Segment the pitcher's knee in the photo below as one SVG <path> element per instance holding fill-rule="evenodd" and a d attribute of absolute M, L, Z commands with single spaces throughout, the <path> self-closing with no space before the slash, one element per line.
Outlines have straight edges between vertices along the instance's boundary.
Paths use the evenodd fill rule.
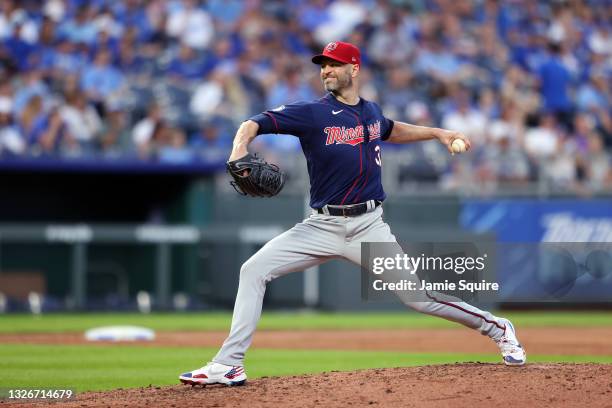
<path fill-rule="evenodd" d="M 254 264 L 251 260 L 253 258 L 250 258 L 241 265 L 240 272 L 240 278 L 241 280 L 246 279 L 253 275 L 255 273 L 255 269 Z"/>
<path fill-rule="evenodd" d="M 267 268 L 260 262 L 258 262 L 255 256 L 253 256 L 243 263 L 240 269 L 240 281 L 249 280 L 258 280 L 256 281 L 264 280 L 264 277 L 269 273 L 269 268 Z"/>

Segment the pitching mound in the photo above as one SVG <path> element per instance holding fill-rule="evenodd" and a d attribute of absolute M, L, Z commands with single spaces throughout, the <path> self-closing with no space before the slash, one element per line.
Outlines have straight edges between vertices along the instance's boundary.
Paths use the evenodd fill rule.
<path fill-rule="evenodd" d="M 558 406 L 569 407 L 612 407 L 612 365 L 586 364 L 534 364 L 514 368 L 491 364 L 472 363 L 468 364 L 365 370 L 353 372 L 332 372 L 315 375 L 253 379 L 244 387 L 208 386 L 204 388 L 179 385 L 167 387 L 151 387 L 79 394 L 76 400 L 61 403 L 61 407 L 120 407 L 131 406 L 180 407 L 330 407 L 367 406 L 390 407 L 466 407 L 519 406 L 542 407 Z M 12 404 L 0 404 L 0 406 L 19 406 Z"/>

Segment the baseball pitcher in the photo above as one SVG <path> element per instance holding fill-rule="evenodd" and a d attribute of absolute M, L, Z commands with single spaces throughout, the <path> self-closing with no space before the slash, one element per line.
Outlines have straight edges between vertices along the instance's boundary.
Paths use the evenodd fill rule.
<path fill-rule="evenodd" d="M 333 259 L 342 258 L 359 265 L 361 261 L 361 242 L 398 242 L 382 218 L 385 195 L 381 181 L 382 160 L 381 141 L 401 144 L 436 139 L 452 153 L 470 148 L 470 140 L 462 133 L 441 129 L 416 126 L 386 118 L 377 104 L 361 98 L 358 92 L 361 61 L 359 48 L 351 44 L 340 41 L 329 43 L 320 55 L 313 56 L 312 62 L 320 66 L 320 77 L 327 94 L 318 100 L 288 104 L 259 114 L 242 123 L 236 134 L 227 168 L 239 193 L 255 196 L 274 196 L 282 187 L 285 178 L 278 168 L 249 153 L 248 144 L 259 134 L 278 133 L 298 136 L 307 161 L 310 184 L 310 203 L 312 214 L 289 230 L 271 240 L 241 266 L 238 291 L 229 335 L 212 361 L 203 367 L 180 375 L 180 382 L 192 385 L 220 384 L 241 385 L 246 382 L 244 359 L 260 317 L 267 282 L 292 272 L 306 269 Z M 443 302 L 432 297 L 426 302 L 416 302 L 400 298 L 407 306 L 420 312 L 457 322 L 490 337 L 499 347 L 505 365 L 519 366 L 525 364 L 526 354 L 518 340 L 513 326 L 507 319 L 501 318 L 463 302 Z"/>

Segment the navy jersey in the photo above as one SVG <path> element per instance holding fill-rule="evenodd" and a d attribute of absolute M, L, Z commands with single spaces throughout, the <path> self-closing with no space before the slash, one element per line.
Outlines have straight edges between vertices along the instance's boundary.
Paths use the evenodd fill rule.
<path fill-rule="evenodd" d="M 274 133 L 295 135 L 299 137 L 302 149 L 306 157 L 310 182 L 310 207 L 320 208 L 327 204 L 344 205 L 374 200 L 382 201 L 386 198 L 381 181 L 381 152 L 380 141 L 388 138 L 394 125 L 393 121 L 384 117 L 378 104 L 363 99 L 355 106 L 345 104 L 339 101 L 330 93 L 321 99 L 284 105 L 257 115 L 250 119 L 259 124 L 258 134 Z"/>

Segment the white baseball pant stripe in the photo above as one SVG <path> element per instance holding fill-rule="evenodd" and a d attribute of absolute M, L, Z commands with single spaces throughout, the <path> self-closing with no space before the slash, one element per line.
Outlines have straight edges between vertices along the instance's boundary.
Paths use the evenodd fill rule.
<path fill-rule="evenodd" d="M 361 242 L 397 242 L 388 225 L 382 219 L 382 206 L 371 212 L 355 217 L 332 216 L 314 213 L 303 221 L 270 241 L 242 265 L 240 273 L 239 286 L 234 308 L 231 329 L 229 334 L 213 361 L 221 364 L 243 366 L 246 351 L 250 345 L 260 317 L 267 282 L 292 272 L 300 271 L 336 258 L 346 259 L 358 265 L 361 265 Z M 441 302 L 429 296 L 429 301 L 415 301 L 404 297 L 401 292 L 395 292 L 405 305 L 419 312 L 439 317 L 462 324 L 494 339 L 498 339 L 503 335 L 505 327 L 499 323 L 497 317 L 464 302 Z M 415 280 L 419 278 L 415 275 L 411 275 Z"/>

